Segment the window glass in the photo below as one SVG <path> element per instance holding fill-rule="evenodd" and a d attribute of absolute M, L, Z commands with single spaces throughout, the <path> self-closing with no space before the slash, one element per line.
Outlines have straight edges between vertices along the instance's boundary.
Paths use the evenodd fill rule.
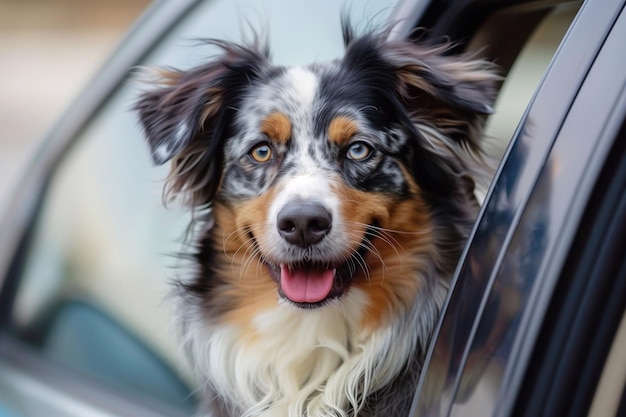
<path fill-rule="evenodd" d="M 36 227 L 15 305 L 14 318 L 21 335 L 55 360 L 142 395 L 148 395 L 181 404 L 188 402 L 188 393 L 175 372 L 188 382 L 186 364 L 179 353 L 167 298 L 171 280 L 179 273 L 174 268 L 189 218 L 183 211 L 162 206 L 161 189 L 168 167 L 153 167 L 135 115 L 130 109 L 140 90 L 130 79 L 123 83 L 84 129 L 52 178 Z M 167 35 L 142 65 L 158 65 L 188 68 L 204 61 L 217 51 L 199 44 L 198 38 L 218 38 L 236 41 L 247 31 L 248 21 L 268 34 L 275 63 L 293 64 L 334 59 L 342 54 L 340 19 L 343 3 L 331 0 L 313 2 L 224 0 L 204 2 Z M 355 24 L 371 24 L 385 19 L 392 7 L 392 0 L 371 0 L 352 4 L 349 11 Z"/>
<path fill-rule="evenodd" d="M 505 365 L 513 362 L 511 330 L 520 323 L 516 313 L 524 302 L 512 288 L 519 284 L 516 280 L 523 265 L 517 265 L 503 275 L 508 277 L 492 289 L 489 278 L 494 257 L 493 239 L 484 239 L 483 252 L 487 255 L 484 264 L 469 261 L 461 273 L 454 292 L 446 307 L 445 316 L 439 325 L 437 337 L 427 363 L 412 415 L 447 415 L 458 416 L 499 414 L 493 408 L 503 397 L 508 382 L 504 379 Z M 486 17 L 469 43 L 467 50 L 496 62 L 505 78 L 495 104 L 495 110 L 487 122 L 487 139 L 491 141 L 488 151 L 497 159 L 503 154 L 561 42 L 582 3 L 578 2 L 531 2 L 501 9 Z M 489 207 L 483 214 L 482 223 L 475 236 L 488 235 L 504 237 L 510 219 L 502 220 L 497 217 L 507 210 L 499 207 L 491 211 Z M 498 292 L 500 299 L 485 301 L 485 291 Z M 476 327 L 475 321 L 482 318 L 481 325 L 488 324 L 485 328 L 493 332 L 487 333 Z M 507 206 L 507 201 L 489 201 L 490 206 Z M 509 189 L 506 183 L 502 189 Z M 496 238 L 496 246 L 501 242 Z"/>
<path fill-rule="evenodd" d="M 521 273 L 528 273 L 528 266 L 521 262 L 508 269 L 505 263 L 493 288 L 488 288 L 492 295 L 483 305 L 484 310 L 480 312 L 483 318 L 473 334 L 467 356 L 464 360 L 461 376 L 450 415 L 459 416 L 480 414 L 492 415 L 506 383 L 505 372 L 513 361 L 512 357 L 514 336 L 518 330 L 522 308 L 528 300 L 523 297 L 524 293 L 520 291 Z M 529 33 L 504 82 L 495 105 L 495 112 L 486 125 L 488 138 L 501 141 L 501 149 L 497 152 L 503 152 L 512 136 L 562 40 L 581 6 L 581 2 L 571 2 L 542 9 L 542 16 Z M 529 253 L 519 254 L 517 259 L 531 259 L 533 252 L 541 251 L 541 246 L 531 245 L 524 249 Z M 539 225 L 533 230 L 526 231 L 531 235 L 542 232 Z M 513 9 L 512 12 L 523 13 L 523 9 Z M 483 294 L 473 300 L 481 300 Z M 470 321 L 477 319 L 473 316 Z"/>
<path fill-rule="evenodd" d="M 494 107 L 495 111 L 488 121 L 486 128 L 486 136 L 495 149 L 490 149 L 491 153 L 501 154 L 511 138 L 546 70 L 554 54 L 580 6 L 582 2 L 569 2 L 547 10 L 545 16 L 534 29 L 531 33 L 509 71 L 500 91 Z"/>
<path fill-rule="evenodd" d="M 468 44 L 467 51 L 481 56 L 495 63 L 499 72 L 504 78 L 494 105 L 494 113 L 486 120 L 483 148 L 493 161 L 500 161 L 506 150 L 524 113 L 543 77 L 561 41 L 582 3 L 580 0 L 554 5 L 538 5 L 526 4 L 502 9 L 487 17 Z M 484 198 L 487 191 L 483 184 L 477 184 L 476 194 L 481 202 Z"/>

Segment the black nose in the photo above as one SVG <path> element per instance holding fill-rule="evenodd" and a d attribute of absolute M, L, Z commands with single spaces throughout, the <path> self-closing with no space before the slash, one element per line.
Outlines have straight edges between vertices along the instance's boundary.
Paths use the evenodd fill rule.
<path fill-rule="evenodd" d="M 277 224 L 280 235 L 289 243 L 302 247 L 307 247 L 319 242 L 329 233 L 332 223 L 332 218 L 331 214 L 325 207 L 318 203 L 308 202 L 292 202 L 286 204 L 279 212 L 277 218 Z"/>

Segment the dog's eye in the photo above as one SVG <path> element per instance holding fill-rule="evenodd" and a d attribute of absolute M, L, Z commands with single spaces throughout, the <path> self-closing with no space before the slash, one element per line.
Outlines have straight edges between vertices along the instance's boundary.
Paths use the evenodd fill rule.
<path fill-rule="evenodd" d="M 370 146 L 363 142 L 355 142 L 349 147 L 346 155 L 348 159 L 358 161 L 366 159 L 370 155 L 372 150 Z"/>
<path fill-rule="evenodd" d="M 254 147 L 248 154 L 257 162 L 261 163 L 266 162 L 270 160 L 272 156 L 272 151 L 270 147 L 266 144 L 261 144 Z"/>

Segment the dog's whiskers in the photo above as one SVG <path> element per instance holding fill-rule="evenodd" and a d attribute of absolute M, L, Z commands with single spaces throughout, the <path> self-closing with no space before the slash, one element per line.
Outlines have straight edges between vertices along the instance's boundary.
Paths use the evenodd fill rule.
<path fill-rule="evenodd" d="M 371 275 L 370 270 L 365 260 L 361 254 L 358 251 L 354 253 L 355 254 L 351 257 L 350 261 L 356 261 L 361 270 L 363 271 L 365 279 L 369 282 L 371 281 Z M 355 271 L 357 266 L 353 264 Z"/>
<path fill-rule="evenodd" d="M 240 237 L 246 236 L 232 255 L 227 252 L 226 245 L 224 243 L 224 253 L 231 261 L 231 270 L 234 276 L 239 276 L 240 280 L 246 271 L 246 265 L 255 259 L 256 255 L 261 254 L 260 250 L 256 244 L 254 237 L 249 235 L 254 231 L 252 226 L 245 226 L 238 229 L 228 235 L 224 240 L 225 242 L 236 234 Z M 242 249 L 245 252 L 241 256 L 242 260 L 239 264 L 239 274 L 237 274 L 237 268 L 238 256 Z M 252 254 L 248 254 L 252 248 Z M 263 225 L 256 225 L 260 227 Z"/>
<path fill-rule="evenodd" d="M 241 267 L 241 274 L 240 279 L 247 274 L 248 270 L 251 268 L 252 264 L 256 261 L 257 266 L 256 268 L 255 275 L 258 279 L 258 267 L 262 264 L 260 260 L 262 257 L 260 249 L 255 247 L 252 251 L 248 257 L 247 250 L 244 254 L 244 261 Z"/>
<path fill-rule="evenodd" d="M 431 232 L 429 230 L 411 231 L 406 231 L 395 229 L 384 228 L 379 226 L 369 225 L 368 226 L 368 227 L 376 230 L 376 231 L 402 235 L 421 236 L 429 236 Z"/>
<path fill-rule="evenodd" d="M 403 259 L 398 248 L 400 248 L 404 254 L 406 252 L 405 248 L 392 236 L 386 232 L 380 232 L 376 233 L 369 230 L 366 230 L 365 236 L 368 236 L 373 238 L 377 238 L 395 252 L 396 256 L 399 261 L 402 269 Z"/>

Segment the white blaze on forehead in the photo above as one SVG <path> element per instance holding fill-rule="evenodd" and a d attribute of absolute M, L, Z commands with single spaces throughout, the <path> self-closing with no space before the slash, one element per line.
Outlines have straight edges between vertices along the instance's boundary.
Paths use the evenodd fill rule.
<path fill-rule="evenodd" d="M 301 67 L 291 67 L 286 74 L 287 80 L 292 88 L 293 94 L 293 99 L 297 101 L 300 105 L 308 106 L 312 105 L 317 90 L 318 82 L 317 76 L 311 71 Z"/>
<path fill-rule="evenodd" d="M 284 205 L 291 201 L 312 201 L 320 203 L 336 217 L 339 207 L 339 202 L 336 196 L 331 190 L 328 179 L 320 175 L 311 174 L 311 175 L 306 174 L 290 178 L 284 183 L 282 188 L 274 200 L 269 210 L 270 222 L 274 220 Z"/>

